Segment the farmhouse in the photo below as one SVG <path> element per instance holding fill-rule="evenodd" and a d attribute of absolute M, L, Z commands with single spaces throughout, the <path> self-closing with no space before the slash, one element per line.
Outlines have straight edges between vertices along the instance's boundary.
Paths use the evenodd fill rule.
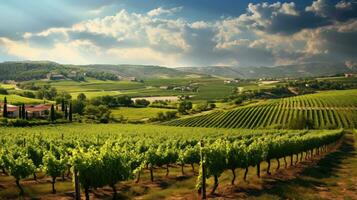
<path fill-rule="evenodd" d="M 19 116 L 19 107 L 14 105 L 8 104 L 7 105 L 7 109 L 8 117 L 12 118 L 12 117 L 14 118 Z M 4 103 L 0 103 L 1 110 L 1 114 L 3 113 Z"/>
<path fill-rule="evenodd" d="M 25 111 L 26 111 L 29 118 L 40 118 L 47 117 L 50 111 L 51 107 L 51 105 L 45 104 L 41 104 L 39 105 L 25 105 Z M 8 117 L 10 118 L 14 118 L 19 117 L 20 109 L 20 107 L 15 105 L 7 104 L 7 109 Z M 2 114 L 4 106 L 4 103 L 1 103 L 0 101 L 1 113 Z"/>
<path fill-rule="evenodd" d="M 25 110 L 27 111 L 29 119 L 30 118 L 39 118 L 48 116 L 49 112 L 50 114 L 51 105 L 47 104 L 41 104 L 39 105 L 29 105 L 25 106 Z"/>
<path fill-rule="evenodd" d="M 354 77 L 354 74 L 350 73 L 346 73 L 345 76 L 346 78 L 353 77 Z"/>
<path fill-rule="evenodd" d="M 47 73 L 47 78 L 50 80 L 62 80 L 66 78 L 61 74 L 53 73 L 49 73 L 48 75 Z"/>
<path fill-rule="evenodd" d="M 238 83 L 239 83 L 239 80 L 235 79 L 233 80 L 224 80 L 224 84 Z"/>

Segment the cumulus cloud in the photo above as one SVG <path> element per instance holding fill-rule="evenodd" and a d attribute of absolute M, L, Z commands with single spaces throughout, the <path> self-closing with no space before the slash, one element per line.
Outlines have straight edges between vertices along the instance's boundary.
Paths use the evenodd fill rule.
<path fill-rule="evenodd" d="M 163 7 L 159 7 L 157 8 L 152 10 L 147 13 L 149 15 L 147 16 L 153 17 L 165 14 L 173 14 L 182 10 L 183 7 L 177 7 L 169 9 L 161 8 Z"/>

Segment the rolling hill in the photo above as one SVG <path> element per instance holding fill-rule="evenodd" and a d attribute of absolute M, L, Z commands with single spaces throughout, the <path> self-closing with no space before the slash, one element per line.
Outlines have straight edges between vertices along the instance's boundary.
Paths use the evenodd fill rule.
<path fill-rule="evenodd" d="M 353 128 L 357 126 L 357 112 L 356 108 L 357 102 L 357 90 L 342 90 L 340 91 L 331 91 L 279 99 L 268 100 L 259 104 L 244 106 L 231 110 L 225 111 L 221 110 L 212 112 L 207 114 L 179 119 L 164 123 L 165 125 L 189 127 L 208 127 L 231 128 L 247 128 L 251 129 L 262 128 L 291 128 L 297 120 L 300 124 L 299 118 L 303 117 L 314 129 L 349 128 Z"/>
<path fill-rule="evenodd" d="M 91 72 L 103 72 L 108 73 L 124 78 L 130 78 L 134 77 L 137 79 L 153 79 L 160 78 L 164 79 L 177 78 L 195 77 L 208 76 L 206 75 L 201 75 L 197 73 L 194 73 L 177 70 L 173 68 L 169 68 L 160 66 L 142 65 L 98 65 L 100 64 L 92 65 L 67 65 L 59 64 L 54 62 L 46 61 L 23 61 L 19 62 L 6 62 L 0 63 L 0 81 L 7 80 L 23 81 L 41 79 L 46 78 L 47 74 L 53 72 L 63 74 L 67 74 L 72 71 Z"/>
<path fill-rule="evenodd" d="M 193 75 L 196 76 L 201 76 L 197 73 L 194 73 L 177 70 L 173 68 L 169 68 L 160 66 L 144 65 L 80 65 L 78 66 L 74 65 L 70 67 L 78 67 L 85 70 L 102 71 L 113 73 L 120 76 L 124 78 L 133 77 L 140 79 L 166 78 L 183 78 L 188 77 Z"/>
<path fill-rule="evenodd" d="M 0 81 L 5 80 L 10 80 L 23 81 L 35 79 L 40 79 L 45 78 L 48 73 L 52 71 L 54 71 L 62 67 L 62 66 L 56 63 L 47 61 L 24 61 L 22 62 L 6 62 L 0 63 Z"/>
<path fill-rule="evenodd" d="M 6 62 L 0 63 L 0 81 L 5 80 L 11 80 L 22 81 L 45 78 L 48 73 L 53 72 L 65 74 L 72 71 L 93 72 L 102 72 L 109 73 L 122 78 L 130 78 L 134 77 L 137 79 L 155 79 L 159 78 L 163 79 L 178 78 L 213 76 L 225 78 L 242 78 L 246 79 L 267 78 L 284 78 L 288 77 L 292 78 L 307 77 L 326 76 L 344 73 L 357 73 L 357 68 L 348 68 L 344 63 L 311 63 L 295 65 L 288 65 L 272 67 L 236 67 L 218 66 L 196 67 L 189 67 L 171 68 L 159 66 L 145 65 L 106 65 L 102 64 L 86 65 L 64 65 L 48 61 L 23 61 L 21 62 Z"/>

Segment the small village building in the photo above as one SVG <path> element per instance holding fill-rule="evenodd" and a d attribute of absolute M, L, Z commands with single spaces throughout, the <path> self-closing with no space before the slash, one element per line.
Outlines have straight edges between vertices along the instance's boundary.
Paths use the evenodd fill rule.
<path fill-rule="evenodd" d="M 25 105 L 25 109 L 29 118 L 43 118 L 48 116 L 50 112 L 51 106 L 52 105 L 46 104 L 42 104 L 38 105 Z M 7 104 L 7 109 L 8 117 L 11 118 L 15 118 L 19 117 L 20 113 L 20 107 L 15 105 Z M 4 103 L 0 102 L 0 107 L 1 115 L 2 115 L 4 107 Z"/>
<path fill-rule="evenodd" d="M 48 75 L 47 73 L 47 78 L 50 80 L 61 80 L 65 79 L 65 76 L 61 74 L 53 73 L 49 73 Z"/>
<path fill-rule="evenodd" d="M 137 78 L 135 77 L 128 77 L 128 80 L 131 81 L 136 82 L 137 80 Z"/>
<path fill-rule="evenodd" d="M 25 110 L 27 111 L 29 119 L 30 118 L 40 118 L 47 117 L 49 114 L 51 109 L 51 105 L 47 104 L 41 104 L 39 105 L 29 105 L 25 106 Z"/>
<path fill-rule="evenodd" d="M 233 81 L 230 80 L 224 80 L 224 84 L 229 84 Z"/>
<path fill-rule="evenodd" d="M 345 76 L 346 78 L 353 77 L 355 75 L 351 73 L 346 73 Z"/>
<path fill-rule="evenodd" d="M 8 104 L 7 105 L 7 109 L 8 117 L 11 118 L 15 118 L 19 116 L 19 107 L 14 105 Z M 0 104 L 1 110 L 0 108 L 1 112 L 1 116 L 3 113 L 4 105 L 5 104 L 1 102 Z"/>

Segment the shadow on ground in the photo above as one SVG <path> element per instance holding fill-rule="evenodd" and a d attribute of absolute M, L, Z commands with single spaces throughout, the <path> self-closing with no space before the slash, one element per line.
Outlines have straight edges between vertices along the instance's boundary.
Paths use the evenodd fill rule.
<path fill-rule="evenodd" d="M 338 171 L 342 168 L 343 162 L 346 159 L 352 158 L 357 156 L 354 146 L 354 142 L 352 136 L 346 136 L 341 145 L 337 150 L 327 155 L 323 158 L 315 162 L 308 161 L 297 165 L 292 169 L 294 172 L 293 176 L 288 176 L 283 173 L 289 173 L 290 170 L 284 170 L 271 177 L 266 176 L 263 180 L 263 188 L 259 189 L 251 188 L 244 189 L 240 188 L 235 188 L 234 191 L 238 196 L 253 198 L 265 196 L 269 199 L 273 197 L 277 199 L 306 199 L 306 195 L 318 195 L 318 192 L 327 188 L 328 186 L 335 185 L 334 178 L 338 178 Z"/>

